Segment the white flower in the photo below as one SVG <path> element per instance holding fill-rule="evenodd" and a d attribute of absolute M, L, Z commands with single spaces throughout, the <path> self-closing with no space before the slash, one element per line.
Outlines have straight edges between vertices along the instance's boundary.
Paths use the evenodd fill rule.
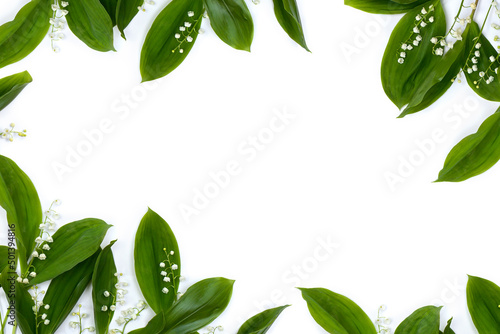
<path fill-rule="evenodd" d="M 50 250 L 50 246 L 48 244 L 44 244 L 42 247 L 43 250 Z"/>
<path fill-rule="evenodd" d="M 459 18 L 459 22 L 461 25 L 465 25 L 466 24 L 466 20 L 462 18 L 460 20 Z"/>
<path fill-rule="evenodd" d="M 447 43 L 446 42 L 443 38 L 440 42 L 441 47 L 442 46 L 446 46 Z"/>
<path fill-rule="evenodd" d="M 480 72 L 479 75 L 480 77 L 484 77 L 485 73 L 484 72 Z"/>
<path fill-rule="evenodd" d="M 108 307 L 105 305 L 101 307 L 101 311 L 105 311 L 104 312 L 108 310 Z"/>
<path fill-rule="evenodd" d="M 47 318 L 47 314 L 44 313 L 44 315 L 43 313 L 41 317 L 43 321 L 44 320 Z"/>
<path fill-rule="evenodd" d="M 470 6 L 472 9 L 476 9 L 476 4 L 475 3 L 471 3 Z"/>
<path fill-rule="evenodd" d="M 447 44 L 448 48 L 452 49 L 454 46 L 455 45 L 451 42 L 448 42 Z"/>
<path fill-rule="evenodd" d="M 473 71 L 478 71 L 478 69 L 477 65 L 473 65 L 472 67 Z"/>
<path fill-rule="evenodd" d="M 163 276 L 167 276 L 167 272 L 165 271 L 161 271 L 160 275 Z"/>
<path fill-rule="evenodd" d="M 412 45 L 408 45 L 407 50 L 412 50 L 413 48 L 413 46 Z"/>
<path fill-rule="evenodd" d="M 493 23 L 491 24 L 492 28 L 497 29 L 497 30 L 500 29 L 500 26 L 497 24 Z"/>
<path fill-rule="evenodd" d="M 424 27 L 428 24 L 424 21 L 423 21 L 420 23 L 421 27 Z"/>
<path fill-rule="evenodd" d="M 444 52 L 443 48 L 438 48 L 435 50 L 435 54 L 439 56 L 441 56 L 445 53 Z"/>
<path fill-rule="evenodd" d="M 477 64 L 478 62 L 477 58 L 473 57 L 472 56 L 471 60 L 473 64 Z"/>
<path fill-rule="evenodd" d="M 36 275 L 36 272 L 32 272 L 28 275 L 31 277 L 36 277 L 37 273 Z"/>
<path fill-rule="evenodd" d="M 177 39 L 178 39 L 182 36 L 178 33 L 177 33 L 173 36 Z M 160 266 L 163 264 L 164 266 L 164 263 L 161 263 Z"/>
<path fill-rule="evenodd" d="M 166 294 L 169 292 L 168 288 L 164 287 L 162 290 L 163 293 Z"/>
<path fill-rule="evenodd" d="M 189 17 L 193 17 L 194 16 L 194 12 L 192 11 L 188 11 L 188 15 Z"/>
<path fill-rule="evenodd" d="M 186 22 L 185 21 L 184 26 L 188 28 L 191 27 L 192 24 L 190 22 Z"/>
<path fill-rule="evenodd" d="M 36 243 L 41 243 L 43 241 L 41 237 L 37 237 L 35 240 Z"/>
<path fill-rule="evenodd" d="M 32 254 L 32 257 L 36 258 L 39 257 L 39 253 L 36 251 L 35 250 Z"/>
<path fill-rule="evenodd" d="M 418 40 L 414 40 L 413 43 L 414 46 L 418 46 L 419 45 L 419 41 Z"/>
<path fill-rule="evenodd" d="M 39 259 L 41 260 L 45 260 L 46 259 L 46 255 L 42 253 L 42 254 L 39 255 Z"/>
<path fill-rule="evenodd" d="M 492 63 L 493 62 L 495 61 L 495 57 L 494 56 L 490 56 L 489 59 Z"/>
<path fill-rule="evenodd" d="M 473 71 L 472 68 L 468 68 L 467 71 L 470 75 Z"/>
<path fill-rule="evenodd" d="M 422 8 L 421 12 L 423 15 L 427 14 L 427 10 L 424 8 Z"/>
<path fill-rule="evenodd" d="M 434 22 L 434 18 L 432 15 L 429 19 L 429 22 L 432 23 Z"/>
<path fill-rule="evenodd" d="M 404 62 L 404 58 L 399 58 L 398 61 L 399 64 L 403 64 Z"/>
<path fill-rule="evenodd" d="M 186 40 L 188 41 L 186 42 L 192 42 L 193 40 L 194 39 L 190 36 L 187 36 Z"/>
<path fill-rule="evenodd" d="M 53 242 L 53 238 L 50 236 L 49 235 L 46 239 L 46 242 L 51 243 Z"/>
<path fill-rule="evenodd" d="M 47 303 L 44 307 L 44 309 L 48 310 L 50 307 L 49 303 L 48 305 Z"/>
<path fill-rule="evenodd" d="M 177 264 L 173 264 L 172 266 L 172 270 L 177 270 L 178 269 L 178 265 Z"/>
<path fill-rule="evenodd" d="M 172 280 L 168 277 L 164 277 L 163 281 L 165 282 L 169 282 Z"/>
<path fill-rule="evenodd" d="M 48 319 L 44 321 L 44 325 L 49 325 L 50 321 L 50 319 L 49 321 Z"/>
<path fill-rule="evenodd" d="M 88 331 L 91 332 L 95 332 L 95 327 L 92 326 L 88 328 Z"/>
<path fill-rule="evenodd" d="M 185 27 L 184 26 L 180 26 L 182 27 L 179 27 L 180 32 L 181 31 L 185 31 Z"/>
<path fill-rule="evenodd" d="M 184 53 L 184 50 L 183 49 L 179 49 L 179 53 L 182 53 L 180 54 Z"/>
<path fill-rule="evenodd" d="M 406 50 L 407 50 L 408 45 L 405 43 L 403 45 L 402 43 L 401 49 Z"/>
<path fill-rule="evenodd" d="M 418 14 L 415 18 L 416 21 L 420 21 L 422 18 L 420 14 Z"/>
<path fill-rule="evenodd" d="M 436 44 L 437 44 L 438 40 L 436 37 L 432 37 L 431 39 L 431 43 Z"/>
<path fill-rule="evenodd" d="M 26 278 L 24 278 L 22 282 L 24 284 L 28 284 L 29 282 L 30 281 Z"/>
<path fill-rule="evenodd" d="M 111 311 L 115 311 L 116 310 L 116 306 L 115 305 L 111 305 L 110 308 Z"/>
<path fill-rule="evenodd" d="M 61 2 L 62 7 L 66 7 L 70 4 L 68 2 L 64 1 Z"/>
<path fill-rule="evenodd" d="M 478 42 L 475 46 L 476 49 L 480 49 L 481 48 L 481 44 L 479 43 Z"/>
<path fill-rule="evenodd" d="M 416 40 L 420 42 L 422 39 L 421 35 L 417 35 L 416 38 Z"/>
<path fill-rule="evenodd" d="M 419 27 L 414 27 L 413 30 L 414 33 L 419 34 L 420 32 L 421 31 L 417 28 Z"/>
<path fill-rule="evenodd" d="M 110 295 L 109 291 L 104 291 L 103 295 L 106 297 L 109 297 Z"/>
<path fill-rule="evenodd" d="M 476 57 L 480 57 L 480 51 L 475 51 L 475 55 Z"/>

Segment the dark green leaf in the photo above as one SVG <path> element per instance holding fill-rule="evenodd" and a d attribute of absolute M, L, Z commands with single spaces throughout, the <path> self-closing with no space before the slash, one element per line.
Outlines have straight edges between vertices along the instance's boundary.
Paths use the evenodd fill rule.
<path fill-rule="evenodd" d="M 37 257 L 33 262 L 33 266 L 37 274 L 35 278 L 30 281 L 31 286 L 54 278 L 71 269 L 94 254 L 99 248 L 102 241 L 111 225 L 106 224 L 104 221 L 97 219 L 85 219 L 64 225 L 53 235 L 53 243 L 49 244 L 51 249 L 43 252 L 46 254 L 46 260 L 41 260 Z"/>
<path fill-rule="evenodd" d="M 500 333 L 500 310 L 499 306 L 500 294 L 500 287 L 494 283 L 488 280 L 479 277 L 469 276 L 466 291 L 468 308 L 475 326 L 479 334 L 496 334 Z"/>
<path fill-rule="evenodd" d="M 22 272 L 25 272 L 28 260 L 35 245 L 35 240 L 40 234 L 39 226 L 42 222 L 42 213 L 40 201 L 36 190 L 28 176 L 11 160 L 3 156 L 0 156 L 0 205 L 6 210 L 8 223 L 15 230 L 17 243 L 17 249 L 21 265 Z"/>
<path fill-rule="evenodd" d="M 430 42 L 432 37 L 445 35 L 446 25 L 445 16 L 440 1 L 429 1 L 423 7 L 419 6 L 409 12 L 402 18 L 393 31 L 385 51 L 382 62 L 381 73 L 383 87 L 387 95 L 396 106 L 400 109 L 409 103 L 423 84 L 428 78 L 434 70 L 436 65 L 442 60 L 441 56 L 433 55 L 433 50 L 434 44 Z M 425 7 L 427 14 L 423 15 L 420 10 Z M 422 40 L 416 46 L 413 44 L 418 38 Z M 426 26 L 421 28 L 421 22 L 426 22 Z M 411 50 L 405 49 L 406 44 Z M 407 55 L 404 57 L 400 56 L 403 53 Z M 431 4 L 434 6 L 432 10 L 430 8 Z M 420 16 L 420 20 L 415 19 Z M 429 19 L 433 16 L 433 20 Z"/>
<path fill-rule="evenodd" d="M 112 25 L 115 26 L 116 24 L 116 20 L 118 1 L 120 0 L 100 0 L 100 2 L 103 6 L 108 14 L 112 22 Z"/>
<path fill-rule="evenodd" d="M 71 0 L 66 8 L 69 12 L 66 16 L 69 28 L 78 38 L 91 48 L 95 50 L 104 52 L 111 51 L 115 51 L 113 44 L 113 25 L 112 20 L 99 0 Z"/>
<path fill-rule="evenodd" d="M 10 307 L 15 310 L 15 316 L 18 326 L 23 334 L 36 334 L 36 322 L 34 313 L 32 309 L 34 305 L 32 298 L 25 285 L 16 281 L 17 275 L 15 272 L 11 272 L 7 266 L 2 272 L 0 276 L 0 283 L 6 295 Z M 10 316 L 7 321 L 11 321 Z"/>
<path fill-rule="evenodd" d="M 480 127 L 476 133 L 468 136 L 463 139 L 451 150 L 446 159 L 443 168 L 440 172 L 436 182 L 448 181 L 449 182 L 459 182 L 478 175 L 486 171 L 498 162 L 500 158 L 500 108 L 496 113 L 487 118 Z"/>
<path fill-rule="evenodd" d="M 254 32 L 254 27 L 252 17 L 244 0 L 204 0 L 205 5 L 210 19 L 210 23 L 212 27 L 221 40 L 235 49 L 249 51 L 252 43 Z"/>
<path fill-rule="evenodd" d="M 13 273 L 16 271 L 17 267 L 17 254 L 16 249 L 11 247 L 5 246 L 0 246 L 0 273 L 1 273 L 5 270 L 6 273 L 10 272 Z M 1 278 L 0 281 L 0 288 L 2 287 L 1 282 Z M 12 236 L 8 235 L 8 239 Z"/>
<path fill-rule="evenodd" d="M 144 0 L 118 0 L 116 15 L 116 24 L 123 38 L 125 39 L 124 31 L 129 24 L 139 11 L 138 7 L 140 7 L 144 2 Z"/>
<path fill-rule="evenodd" d="M 28 72 L 24 70 L 24 72 L 19 73 L 0 79 L 0 111 L 4 109 L 8 105 L 12 102 L 27 85 L 32 82 L 32 78 Z"/>
<path fill-rule="evenodd" d="M 443 95 L 457 78 L 457 76 L 465 62 L 467 57 L 466 50 L 466 43 L 463 41 L 457 41 L 454 45 L 452 49 L 447 52 L 437 63 L 434 69 L 418 88 L 399 117 L 403 117 L 409 114 L 415 113 L 426 108 L 432 104 Z M 462 36 L 466 40 L 469 30 L 468 26 Z"/>
<path fill-rule="evenodd" d="M 49 20 L 52 13 L 50 0 L 33 0 L 28 3 L 19 11 L 14 20 L 6 23 L 0 26 L 0 68 L 18 61 L 30 54 L 40 43 L 44 38 L 48 31 L 50 25 Z"/>
<path fill-rule="evenodd" d="M 135 269 L 137 280 L 147 303 L 157 313 L 167 310 L 175 302 L 179 283 L 179 278 L 181 271 L 181 265 L 179 249 L 175 236 L 167 222 L 160 217 L 157 213 L 149 209 L 142 219 L 137 231 L 135 240 L 134 257 Z M 172 270 L 170 264 L 175 264 L 179 268 L 176 270 Z M 163 277 L 168 277 L 171 282 L 165 282 Z M 164 288 L 168 289 L 168 293 L 161 292 Z M 166 267 L 160 267 L 160 263 L 164 263 Z M 161 272 L 165 272 L 166 276 L 162 275 Z M 169 254 L 173 251 L 173 255 Z"/>
<path fill-rule="evenodd" d="M 396 14 L 405 13 L 417 6 L 420 6 L 428 1 L 425 0 L 411 1 L 406 1 L 402 0 L 398 1 L 382 0 L 344 0 L 344 4 L 363 11 L 371 13 L 382 14 Z"/>
<path fill-rule="evenodd" d="M 99 248 L 93 255 L 70 270 L 60 275 L 52 280 L 48 288 L 45 296 L 43 300 L 44 304 L 51 307 L 47 310 L 43 310 L 43 313 L 47 314 L 47 318 L 51 322 L 47 325 L 41 325 L 39 329 L 39 334 L 50 334 L 55 332 L 72 311 L 91 280 L 95 265 L 100 252 Z"/>
<path fill-rule="evenodd" d="M 160 312 L 149 321 L 146 327 L 129 332 L 128 334 L 161 334 L 163 330 L 165 321 L 164 313 Z"/>
<path fill-rule="evenodd" d="M 302 296 L 307 303 L 310 312 L 315 321 L 328 332 L 334 334 L 375 334 L 376 330 L 371 320 L 361 308 L 351 300 L 344 296 L 322 288 L 314 288 L 310 289 L 300 288 Z"/>
<path fill-rule="evenodd" d="M 1 273 L 4 269 L 9 263 L 9 258 L 8 260 L 9 254 L 9 248 L 6 246 L 4 246 L 0 245 L 0 271 Z"/>
<path fill-rule="evenodd" d="M 111 305 L 116 305 L 117 289 L 115 285 L 118 283 L 118 279 L 116 275 L 117 271 L 111 247 L 117 241 L 115 240 L 103 249 L 96 262 L 94 271 L 92 277 L 92 295 L 94 311 L 94 321 L 97 334 L 104 334 L 108 333 L 109 326 L 115 312 L 111 309 Z M 106 311 L 101 310 L 103 306 L 107 307 Z M 106 292 L 110 293 L 107 297 L 103 294 Z"/>
<path fill-rule="evenodd" d="M 197 0 L 187 1 L 183 0 L 174 0 L 166 6 L 157 17 L 147 35 L 141 53 L 140 68 L 143 82 L 157 79 L 167 75 L 179 66 L 184 60 L 191 50 L 195 42 L 198 35 L 202 20 L 203 10 L 203 0 Z M 193 12 L 194 16 L 190 17 L 187 12 Z M 187 21 L 189 27 L 184 27 Z M 180 37 L 176 38 L 177 33 Z M 182 32 L 180 29 L 186 29 Z M 192 39 L 191 43 L 187 41 Z"/>
<path fill-rule="evenodd" d="M 426 306 L 419 309 L 414 312 L 399 325 L 395 330 L 395 334 L 439 334 L 440 317 L 440 313 L 441 307 L 430 306 Z"/>
<path fill-rule="evenodd" d="M 290 306 L 286 305 L 284 306 L 278 307 L 266 310 L 254 316 L 245 322 L 240 328 L 236 334 L 264 334 L 268 331 L 284 309 Z"/>
<path fill-rule="evenodd" d="M 200 329 L 212 323 L 225 309 L 230 301 L 232 293 L 234 281 L 223 278 L 210 278 L 201 281 L 191 286 L 181 298 L 165 313 L 164 330 L 161 334 L 182 334 L 191 333 Z"/>
<path fill-rule="evenodd" d="M 308 51 L 310 51 L 307 46 L 303 31 L 302 25 L 299 12 L 297 5 L 296 0 L 274 0 L 274 9 L 275 15 L 280 25 L 291 38 L 305 49 Z"/>
<path fill-rule="evenodd" d="M 491 101 L 500 101 L 500 82 L 495 71 L 500 65 L 498 58 L 498 53 L 485 36 L 480 33 L 480 28 L 476 22 L 472 22 L 470 25 L 470 31 L 467 40 L 467 62 L 464 68 L 466 78 L 469 85 L 479 96 Z M 493 78 L 492 82 L 488 84 L 487 81 L 489 78 Z M 474 54 L 479 51 L 480 57 Z M 475 65 L 477 66 L 477 70 L 473 71 Z M 493 63 L 489 58 L 494 57 Z M 478 43 L 481 44 L 479 48 L 476 47 Z M 474 59 L 477 63 L 473 63 Z"/>

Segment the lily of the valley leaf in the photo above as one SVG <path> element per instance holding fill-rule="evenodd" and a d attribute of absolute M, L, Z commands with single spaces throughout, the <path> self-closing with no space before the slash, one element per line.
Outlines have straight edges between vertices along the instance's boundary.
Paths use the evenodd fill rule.
<path fill-rule="evenodd" d="M 467 305 L 474 324 L 479 334 L 500 334 L 500 312 L 498 300 L 500 300 L 500 287 L 491 281 L 481 278 L 473 276 L 469 276 L 466 290 L 467 296 Z"/>
<path fill-rule="evenodd" d="M 426 306 L 419 309 L 414 312 L 401 323 L 395 330 L 395 334 L 418 334 L 422 333 L 431 334 L 439 334 L 440 318 L 440 313 L 441 307 L 430 306 Z"/>
<path fill-rule="evenodd" d="M 420 6 L 427 2 L 426 0 L 400 0 L 396 1 L 386 0 L 345 0 L 344 4 L 363 11 L 376 14 L 396 14 L 405 13 L 417 6 Z"/>
<path fill-rule="evenodd" d="M 0 111 L 2 110 L 13 101 L 28 84 L 32 82 L 32 78 L 30 74 L 26 71 L 19 73 L 0 79 Z"/>
<path fill-rule="evenodd" d="M 304 35 L 300 16 L 296 0 L 273 0 L 274 4 L 274 9 L 275 15 L 279 23 L 286 33 L 297 43 L 305 49 L 309 51 Z"/>

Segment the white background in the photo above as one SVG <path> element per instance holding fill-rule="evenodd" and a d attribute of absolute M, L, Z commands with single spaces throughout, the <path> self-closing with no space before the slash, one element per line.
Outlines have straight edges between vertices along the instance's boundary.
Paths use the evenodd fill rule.
<path fill-rule="evenodd" d="M 133 276 L 133 238 L 141 218 L 149 206 L 168 221 L 180 242 L 186 286 L 206 277 L 222 276 L 236 280 L 232 303 L 214 325 L 223 325 L 228 333 L 235 333 L 242 321 L 266 307 L 292 303 L 269 333 L 325 333 L 310 316 L 296 286 L 327 288 L 353 298 L 374 320 L 379 304 L 388 305 L 385 314 L 393 320 L 392 329 L 418 307 L 436 303 L 443 305 L 443 322 L 454 315 L 456 333 L 475 333 L 466 309 L 465 284 L 469 273 L 500 283 L 498 267 L 498 188 L 500 172 L 497 166 L 483 175 L 459 184 L 433 184 L 449 150 L 463 137 L 474 132 L 482 121 L 497 107 L 475 96 L 466 84 L 455 85 L 437 104 L 419 114 L 396 120 L 399 111 L 384 94 L 379 79 L 380 62 L 388 37 L 400 16 L 378 16 L 357 11 L 336 0 L 298 1 L 311 54 L 305 51 L 288 38 L 274 18 L 270 0 L 255 6 L 249 2 L 256 28 L 252 53 L 236 51 L 221 42 L 205 21 L 203 34 L 185 62 L 134 106 L 127 115 L 117 112 L 127 95 L 140 94 L 139 56 L 141 45 L 152 20 L 168 1 L 158 0 L 156 5 L 139 14 L 127 30 L 127 42 L 115 35 L 117 53 L 99 53 L 88 48 L 65 30 L 67 38 L 57 44 L 62 52 L 53 54 L 48 38 L 27 59 L 0 70 L 0 78 L 28 69 L 35 80 L 0 116 L 1 127 L 15 121 L 20 129 L 28 129 L 28 138 L 0 143 L 0 153 L 14 159 L 33 180 L 45 209 L 56 197 L 62 200 L 60 224 L 88 217 L 98 217 L 113 225 L 104 242 L 119 239 L 114 248 L 117 264 L 131 285 L 130 305 L 141 298 Z M 210 173 L 222 171 L 231 160 L 239 161 L 242 171 L 188 223 L 179 210 L 181 204 L 192 205 L 196 189 L 201 190 L 211 182 Z M 237 150 L 269 126 L 276 110 L 286 109 L 296 118 L 252 159 Z M 58 178 L 53 163 L 65 164 L 69 153 L 87 140 L 84 132 L 93 131 L 106 118 L 113 123 L 112 129 L 71 171 Z M 402 160 L 424 157 L 392 188 L 386 180 L 387 173 L 397 174 Z M 1 23 L 11 19 L 26 0 L 13 0 L 2 4 Z M 330 241 L 340 245 L 332 253 L 315 260 L 314 253 L 322 242 Z M 416 142 L 429 142 L 434 131 L 441 131 L 443 141 L 429 145 L 425 156 Z M 454 13 L 457 1 L 445 2 L 446 10 Z M 137 327 L 146 323 L 149 315 L 132 324 Z M 84 307 L 90 311 L 90 298 L 84 299 Z M 292 274 L 292 268 L 297 268 L 305 274 Z M 65 324 L 60 332 L 73 332 Z"/>

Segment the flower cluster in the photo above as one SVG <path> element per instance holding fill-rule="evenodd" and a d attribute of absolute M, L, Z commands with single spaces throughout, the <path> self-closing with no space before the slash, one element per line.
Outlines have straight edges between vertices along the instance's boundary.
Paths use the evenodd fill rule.
<path fill-rule="evenodd" d="M 111 297 L 111 301 L 110 305 L 104 305 L 101 307 L 101 311 L 106 312 L 109 310 L 115 312 L 117 304 L 121 305 L 125 305 L 125 295 L 129 292 L 126 288 L 128 285 L 128 283 L 124 281 L 120 282 L 120 278 L 124 275 L 121 273 L 116 273 L 113 275 L 117 278 L 117 282 L 115 285 L 116 291 L 116 295 L 115 295 L 108 291 L 103 292 L 104 297 L 109 298 Z"/>
<path fill-rule="evenodd" d="M 95 332 L 95 327 L 91 326 L 87 327 L 83 326 L 83 319 L 88 317 L 88 314 L 81 311 L 82 307 L 82 304 L 78 304 L 78 311 L 74 312 L 72 312 L 70 316 L 77 317 L 77 321 L 71 321 L 69 322 L 69 326 L 74 329 L 79 329 L 79 333 L 81 334 L 85 332 L 86 331 L 91 332 Z"/>
<path fill-rule="evenodd" d="M 377 328 L 377 333 L 382 334 L 389 334 L 391 333 L 391 329 L 387 326 L 392 322 L 389 318 L 382 316 L 382 312 L 386 310 L 386 309 L 385 305 L 381 305 L 378 309 L 377 315 L 377 319 L 375 320 L 375 324 Z"/>
<path fill-rule="evenodd" d="M 422 8 L 420 13 L 415 17 L 415 23 L 410 36 L 401 46 L 398 52 L 398 64 L 404 64 L 408 52 L 419 46 L 423 39 L 421 34 L 421 30 L 425 29 L 428 25 L 434 23 L 434 17 L 432 14 L 434 11 L 434 6 L 431 4 L 427 9 L 424 7 Z"/>
<path fill-rule="evenodd" d="M 69 4 L 67 1 L 54 0 L 54 2 L 51 6 L 53 13 L 50 19 L 50 23 L 51 27 L 50 28 L 49 37 L 51 41 L 51 47 L 54 52 L 59 52 L 59 48 L 55 44 L 55 42 L 59 41 L 64 38 L 64 34 L 62 32 L 64 29 L 66 21 L 65 20 L 65 16 L 69 13 L 67 9 L 65 9 Z"/>
<path fill-rule="evenodd" d="M 184 43 L 192 43 L 194 40 L 193 35 L 196 33 L 202 33 L 201 29 L 197 32 L 195 28 L 199 20 L 194 20 L 195 12 L 193 11 L 187 11 L 187 18 L 183 25 L 179 27 L 179 31 L 173 35 L 179 44 L 176 48 L 172 50 L 172 53 L 178 52 L 182 54 L 185 51 L 182 47 Z"/>
<path fill-rule="evenodd" d="M 180 275 L 176 275 L 175 271 L 179 269 L 177 264 L 172 262 L 171 258 L 176 252 L 172 251 L 167 252 L 166 248 L 163 249 L 166 255 L 166 260 L 162 261 L 159 265 L 160 269 L 160 274 L 163 278 L 162 281 L 167 284 L 162 289 L 163 294 L 168 294 L 172 289 L 177 295 L 176 284 L 176 280 L 180 281 L 184 279 Z"/>
<path fill-rule="evenodd" d="M 9 128 L 5 128 L 4 131 L 0 132 L 0 134 L 1 138 L 5 139 L 11 142 L 14 140 L 14 136 L 17 135 L 20 137 L 26 137 L 26 134 L 27 130 L 20 131 L 16 131 L 15 128 L 15 123 L 11 123 Z"/>
<path fill-rule="evenodd" d="M 474 81 L 474 86 L 475 84 L 478 89 L 480 84 L 483 80 L 486 84 L 490 84 L 494 81 L 497 74 L 499 65 L 498 60 L 499 55 L 495 56 L 491 55 L 488 58 L 488 64 L 484 64 L 485 70 L 480 72 L 479 68 L 481 59 L 481 49 L 482 45 L 478 41 L 470 52 L 469 57 L 464 68 L 468 74 L 472 74 L 476 72 L 478 75 L 478 79 Z"/>
<path fill-rule="evenodd" d="M 139 301 L 135 306 L 122 311 L 121 310 L 121 314 L 116 321 L 117 325 L 120 326 L 124 326 L 120 329 L 111 329 L 109 333 L 112 334 L 117 334 L 121 333 L 121 334 L 125 333 L 125 329 L 128 324 L 132 321 L 136 320 L 140 315 L 142 311 L 143 311 L 147 308 L 147 304 L 143 301 Z"/>
<path fill-rule="evenodd" d="M 210 326 L 206 327 L 207 333 L 204 334 L 215 334 L 217 330 L 222 332 L 224 330 L 223 326 L 219 326 L 221 325 L 214 327 Z"/>
<path fill-rule="evenodd" d="M 145 0 L 143 4 L 140 6 L 138 6 L 138 10 L 144 12 L 146 12 L 146 4 L 149 5 L 155 5 L 155 2 L 152 0 Z"/>
<path fill-rule="evenodd" d="M 32 309 L 35 315 L 35 317 L 37 324 L 37 328 L 41 324 L 48 325 L 50 324 L 50 320 L 45 312 L 50 309 L 50 304 L 43 304 L 43 296 L 45 293 L 44 289 L 39 292 L 37 285 L 30 287 L 31 297 L 34 303 Z"/>

